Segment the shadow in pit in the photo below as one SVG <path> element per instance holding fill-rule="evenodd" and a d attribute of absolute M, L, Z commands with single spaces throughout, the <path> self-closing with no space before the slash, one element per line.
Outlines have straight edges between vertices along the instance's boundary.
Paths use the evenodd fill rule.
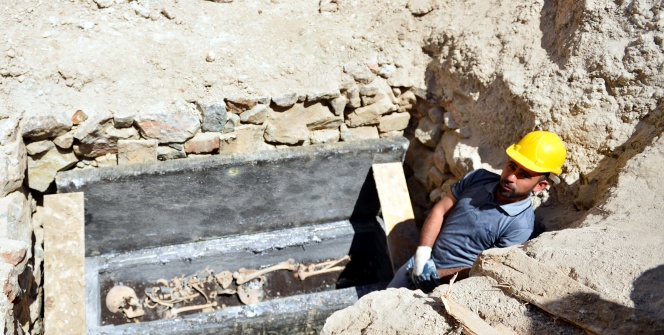
<path fill-rule="evenodd" d="M 594 333 L 603 334 L 664 334 L 664 264 L 646 271 L 635 280 L 630 297 L 634 303 L 634 308 L 627 307 L 601 298 L 596 294 L 580 293 L 560 300 L 554 301 L 542 306 L 544 310 L 551 311 L 560 316 L 568 315 L 571 322 Z"/>

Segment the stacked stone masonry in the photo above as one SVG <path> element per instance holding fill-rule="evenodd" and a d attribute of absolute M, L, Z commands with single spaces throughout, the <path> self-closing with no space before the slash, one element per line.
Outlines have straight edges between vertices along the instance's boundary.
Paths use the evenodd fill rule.
<path fill-rule="evenodd" d="M 408 181 L 414 204 L 421 213 L 466 171 L 475 167 L 473 157 L 460 157 L 465 153 L 453 147 L 461 132 L 443 108 L 426 99 L 422 92 L 414 88 L 390 85 L 388 80 L 371 70 L 366 64 L 352 63 L 343 68 L 354 79 L 342 84 L 338 91 L 324 92 L 293 93 L 271 98 L 221 98 L 209 101 L 177 101 L 156 106 L 152 110 L 139 113 L 77 110 L 55 115 L 25 118 L 21 115 L 10 115 L 0 119 L 1 152 L 0 160 L 2 193 L 0 199 L 0 267 L 0 280 L 4 293 L 0 298 L 0 319 L 10 334 L 43 334 L 43 308 L 42 271 L 44 259 L 43 244 L 43 210 L 33 198 L 54 192 L 54 182 L 57 172 L 72 169 L 85 169 L 206 156 L 279 149 L 285 147 L 398 136 L 412 138 L 407 160 L 411 175 Z"/>

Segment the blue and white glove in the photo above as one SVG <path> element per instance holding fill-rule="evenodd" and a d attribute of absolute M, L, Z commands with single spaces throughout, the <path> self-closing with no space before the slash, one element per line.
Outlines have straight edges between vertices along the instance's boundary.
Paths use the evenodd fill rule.
<path fill-rule="evenodd" d="M 440 283 L 436 267 L 431 257 L 432 250 L 430 247 L 420 246 L 417 250 L 414 258 L 413 267 L 411 271 L 410 277 L 415 287 L 425 292 L 430 292 L 437 287 Z"/>

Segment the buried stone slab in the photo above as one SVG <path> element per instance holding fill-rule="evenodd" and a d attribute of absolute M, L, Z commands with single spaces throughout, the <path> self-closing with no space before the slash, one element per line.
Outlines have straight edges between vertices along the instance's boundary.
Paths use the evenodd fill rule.
<path fill-rule="evenodd" d="M 57 175 L 56 182 L 60 193 L 85 191 L 87 212 L 86 231 L 86 256 L 213 239 L 225 236 L 316 224 L 349 218 L 353 215 L 375 215 L 378 211 L 378 199 L 367 185 L 371 164 L 402 161 L 408 142 L 402 138 L 391 138 L 322 145 L 191 160 L 167 161 L 159 163 L 62 172 Z"/>

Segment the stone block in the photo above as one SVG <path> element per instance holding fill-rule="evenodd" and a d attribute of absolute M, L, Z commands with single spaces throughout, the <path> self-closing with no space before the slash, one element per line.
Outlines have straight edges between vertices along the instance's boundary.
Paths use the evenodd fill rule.
<path fill-rule="evenodd" d="M 117 166 L 118 164 L 118 156 L 119 155 L 110 153 L 103 156 L 96 157 L 95 160 L 97 162 L 97 166 L 100 167 L 104 167 Z"/>
<path fill-rule="evenodd" d="M 325 129 L 336 129 L 342 124 L 342 118 L 331 113 L 329 108 L 319 103 L 308 105 L 298 104 L 283 112 L 271 112 L 266 122 L 267 126 L 265 130 L 264 137 L 265 141 L 274 143 L 285 144 L 301 144 L 309 141 L 310 131 Z"/>
<path fill-rule="evenodd" d="M 399 113 L 400 112 L 408 112 L 414 109 L 416 105 L 417 101 L 417 99 L 415 95 L 412 91 L 408 90 L 408 91 L 404 92 L 399 96 L 397 104 Z"/>
<path fill-rule="evenodd" d="M 18 274 L 14 267 L 10 264 L 0 261 L 0 287 L 4 296 L 5 296 L 10 303 L 17 297 L 20 292 L 20 287 L 18 281 Z"/>
<path fill-rule="evenodd" d="M 134 127 L 118 129 L 114 126 L 112 120 L 112 115 L 108 112 L 98 114 L 89 118 L 86 122 L 79 126 L 74 133 L 74 138 L 79 139 L 79 143 L 73 146 L 75 152 L 78 156 L 82 156 L 88 158 L 93 158 L 110 153 L 117 153 L 117 141 L 123 139 L 139 139 L 138 131 Z"/>
<path fill-rule="evenodd" d="M 348 74 L 352 76 L 356 82 L 363 84 L 368 84 L 372 82 L 376 77 L 376 76 L 367 65 L 362 63 L 356 62 L 350 62 L 343 65 L 343 71 Z"/>
<path fill-rule="evenodd" d="M 79 125 L 86 121 L 88 119 L 88 115 L 82 110 L 77 110 L 72 116 L 72 123 L 75 125 Z"/>
<path fill-rule="evenodd" d="M 348 128 L 348 132 L 347 136 L 342 140 L 347 141 L 354 141 L 366 139 L 375 139 L 379 138 L 379 134 L 377 128 L 369 126 L 364 127 Z"/>
<path fill-rule="evenodd" d="M 55 146 L 53 142 L 48 140 L 44 140 L 42 141 L 34 142 L 26 145 L 26 150 L 28 154 L 32 156 L 40 154 L 46 151 L 54 148 Z"/>
<path fill-rule="evenodd" d="M 220 143 L 219 148 L 219 154 L 227 154 L 234 153 L 238 152 L 238 148 L 237 133 L 231 133 L 229 134 L 223 134 L 219 136 Z M 261 142 L 262 140 L 262 133 L 261 135 Z"/>
<path fill-rule="evenodd" d="M 347 116 L 346 121 L 346 125 L 350 128 L 368 125 L 375 125 L 379 124 L 381 115 L 391 112 L 396 110 L 396 106 L 391 103 L 389 99 L 385 98 L 378 102 L 368 106 L 358 108 Z"/>
<path fill-rule="evenodd" d="M 298 94 L 294 92 L 290 92 L 292 93 L 287 93 L 272 97 L 272 102 L 276 105 L 280 107 L 284 107 L 287 108 L 292 106 L 296 103 L 298 102 Z"/>
<path fill-rule="evenodd" d="M 340 138 L 340 133 L 338 129 L 324 129 L 320 130 L 316 130 L 311 132 L 310 140 L 311 144 L 327 143 L 338 142 Z"/>
<path fill-rule="evenodd" d="M 208 132 L 219 132 L 223 131 L 227 121 L 227 112 L 225 103 L 221 102 L 222 103 L 215 103 L 211 105 L 203 107 L 199 105 L 199 110 L 201 110 L 203 116 L 202 127 L 203 131 Z"/>
<path fill-rule="evenodd" d="M 445 153 L 446 161 L 449 166 L 450 170 L 455 177 L 462 178 L 467 173 L 480 167 L 481 161 L 477 148 L 467 145 L 461 141 L 456 133 L 452 131 L 446 131 L 443 135 L 441 141 L 443 145 L 443 149 Z"/>
<path fill-rule="evenodd" d="M 360 90 L 358 86 L 357 85 L 353 85 L 352 87 L 348 89 L 346 93 L 348 101 L 347 106 L 351 108 L 358 108 L 362 106 L 362 103 L 360 95 Z"/>
<path fill-rule="evenodd" d="M 116 111 L 113 116 L 115 129 L 116 128 L 127 128 L 132 127 L 136 113 L 137 112 L 125 110 L 120 110 L 122 111 Z"/>
<path fill-rule="evenodd" d="M 161 143 L 182 143 L 196 134 L 200 128 L 199 116 L 192 113 L 180 110 L 173 111 L 171 110 L 162 109 L 138 115 L 135 120 L 136 124 L 144 138 L 154 139 Z"/>
<path fill-rule="evenodd" d="M 31 216 L 32 212 L 29 199 L 22 191 L 16 191 L 0 199 L 0 238 L 5 238 L 19 241 L 32 246 L 32 233 Z M 27 252 L 28 259 L 32 256 L 30 248 Z"/>
<path fill-rule="evenodd" d="M 30 245 L 22 241 L 15 240 L 6 238 L 0 238 L 0 261 L 11 265 L 14 267 L 19 267 L 20 264 L 25 265 L 28 248 L 30 248 Z M 21 268 L 18 272 L 22 272 Z"/>
<path fill-rule="evenodd" d="M 244 112 L 240 116 L 241 121 L 244 123 L 258 124 L 259 125 L 264 123 L 268 116 L 270 109 L 268 105 L 259 104 L 249 110 Z"/>
<path fill-rule="evenodd" d="M 137 164 L 153 162 L 157 161 L 157 148 L 158 144 L 157 140 L 118 140 L 118 147 L 117 164 L 122 165 Z"/>
<path fill-rule="evenodd" d="M 72 128 L 73 124 L 71 119 L 64 113 L 49 113 L 45 115 L 38 112 L 34 112 L 27 115 L 22 119 L 21 124 L 22 133 L 23 137 L 28 137 L 34 139 L 39 139 L 52 138 L 64 134 Z"/>
<path fill-rule="evenodd" d="M 69 149 L 72 147 L 74 139 L 73 133 L 74 132 L 70 131 L 53 139 L 53 143 L 57 146 L 62 149 Z"/>
<path fill-rule="evenodd" d="M 219 150 L 220 142 L 220 133 L 212 132 L 206 132 L 202 133 L 198 133 L 184 144 L 184 149 L 187 154 L 196 154 L 211 153 Z"/>
<path fill-rule="evenodd" d="M 45 215 L 44 228 L 44 248 L 45 252 L 44 271 L 44 330 L 46 334 L 86 334 L 85 281 L 85 273 L 84 268 L 85 258 L 84 224 L 85 220 L 83 192 L 76 193 L 44 195 L 44 207 L 49 213 Z"/>
<path fill-rule="evenodd" d="M 186 158 L 187 156 L 184 150 L 184 146 L 180 144 L 171 144 L 164 146 L 157 146 L 157 156 L 159 161 L 175 159 Z"/>
<path fill-rule="evenodd" d="M 410 113 L 392 113 L 392 114 L 381 116 L 379 121 L 378 130 L 382 133 L 394 131 L 400 131 L 405 129 L 408 125 L 410 118 Z"/>
<path fill-rule="evenodd" d="M 415 132 L 415 137 L 423 144 L 431 148 L 435 148 L 439 141 L 442 134 L 441 125 L 433 123 L 428 117 L 426 118 L 420 118 L 418 126 Z"/>
<path fill-rule="evenodd" d="M 226 109 L 229 113 L 238 114 L 238 115 L 247 110 L 251 109 L 259 103 L 258 99 L 250 97 L 230 97 L 225 99 Z"/>
<path fill-rule="evenodd" d="M 44 192 L 55 179 L 56 173 L 59 171 L 65 170 L 75 165 L 79 160 L 73 152 L 54 147 L 46 152 L 38 156 L 28 156 L 28 186 L 32 189 L 42 192 Z"/>
<path fill-rule="evenodd" d="M 340 96 L 338 89 L 330 89 L 326 90 L 318 90 L 308 94 L 307 97 L 306 101 L 311 102 L 316 102 L 334 99 Z"/>
<path fill-rule="evenodd" d="M 348 104 L 348 99 L 344 96 L 340 96 L 331 100 L 330 101 L 330 105 L 332 108 L 333 113 L 338 116 L 342 116 L 344 112 L 347 102 Z"/>
<path fill-rule="evenodd" d="M 17 137 L 11 142 L 9 142 L 0 147 L 0 198 L 20 188 L 23 183 L 24 178 L 27 165 L 27 153 L 22 138 Z"/>

